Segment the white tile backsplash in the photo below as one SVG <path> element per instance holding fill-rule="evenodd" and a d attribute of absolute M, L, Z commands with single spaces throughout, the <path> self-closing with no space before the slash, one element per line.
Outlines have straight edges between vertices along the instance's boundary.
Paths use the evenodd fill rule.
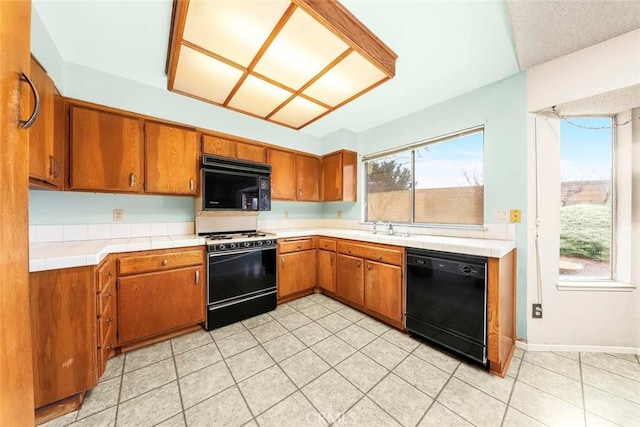
<path fill-rule="evenodd" d="M 29 243 L 33 243 L 37 242 L 36 227 L 34 226 L 29 226 Z"/>
<path fill-rule="evenodd" d="M 120 223 L 116 224 L 111 224 L 111 238 L 131 238 L 131 224 L 127 223 Z"/>
<path fill-rule="evenodd" d="M 62 225 L 41 225 L 36 227 L 37 242 L 59 242 L 64 240 L 63 238 L 64 234 Z"/>
<path fill-rule="evenodd" d="M 73 241 L 88 240 L 88 227 L 85 223 L 80 225 L 63 225 L 63 241 Z"/>
<path fill-rule="evenodd" d="M 132 224 L 131 225 L 131 237 L 135 238 L 136 237 L 141 237 L 150 236 L 150 224 L 146 223 L 134 223 Z"/>
<path fill-rule="evenodd" d="M 151 224 L 150 225 L 150 236 L 159 236 L 168 235 L 168 228 L 166 223 L 153 223 Z"/>
<path fill-rule="evenodd" d="M 88 224 L 88 240 L 107 239 L 111 239 L 111 224 Z"/>

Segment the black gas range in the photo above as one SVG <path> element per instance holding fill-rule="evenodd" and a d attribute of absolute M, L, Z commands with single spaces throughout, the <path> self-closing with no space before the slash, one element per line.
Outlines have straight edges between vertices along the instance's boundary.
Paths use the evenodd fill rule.
<path fill-rule="evenodd" d="M 275 235 L 254 231 L 242 231 L 227 233 L 199 233 L 207 240 L 208 254 L 207 318 L 205 328 L 209 330 L 236 322 L 275 309 L 277 304 L 277 290 L 276 286 L 277 272 L 276 252 L 277 240 Z"/>

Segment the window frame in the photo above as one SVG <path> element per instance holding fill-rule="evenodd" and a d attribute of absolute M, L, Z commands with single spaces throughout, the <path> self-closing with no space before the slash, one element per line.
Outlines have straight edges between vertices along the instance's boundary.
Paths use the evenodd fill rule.
<path fill-rule="evenodd" d="M 365 224 L 372 224 L 380 220 L 369 220 L 368 213 L 369 194 L 367 190 L 368 184 L 367 162 L 402 152 L 409 152 L 411 160 L 411 193 L 410 197 L 411 203 L 410 222 L 404 222 L 392 221 L 392 223 L 407 226 L 429 227 L 434 228 L 469 229 L 484 229 L 484 191 L 482 196 L 483 216 L 480 223 L 476 224 L 462 224 L 427 222 L 416 222 L 415 189 L 415 151 L 422 148 L 432 145 L 478 133 L 482 133 L 482 169 L 484 177 L 485 161 L 485 125 L 482 124 L 447 134 L 442 135 L 397 147 L 368 154 L 362 156 L 361 161 L 361 176 L 363 200 L 361 208 L 361 222 Z"/>
<path fill-rule="evenodd" d="M 569 121 L 573 119 L 610 119 L 610 127 L 611 173 L 610 177 L 611 181 L 611 208 L 610 248 L 609 277 L 596 277 L 592 276 L 574 277 L 567 275 L 563 275 L 558 272 L 558 284 L 568 284 L 566 285 L 585 283 L 603 284 L 617 281 L 617 251 L 618 241 L 617 237 L 618 231 L 618 182 L 617 157 L 618 153 L 617 146 L 617 134 L 616 130 L 617 120 L 615 115 L 604 114 L 598 115 L 581 115 L 563 116 L 560 120 L 560 126 L 562 126 L 562 121 Z M 560 137 L 559 142 L 562 150 L 562 138 Z M 562 186 L 562 178 L 557 185 Z M 559 205 L 558 210 L 559 217 L 561 207 Z M 560 234 L 561 230 L 559 229 L 558 239 L 560 239 Z M 558 253 L 558 259 L 560 259 L 560 253 Z M 569 127 L 574 125 L 567 124 Z M 559 161 L 562 162 L 562 156 Z"/>

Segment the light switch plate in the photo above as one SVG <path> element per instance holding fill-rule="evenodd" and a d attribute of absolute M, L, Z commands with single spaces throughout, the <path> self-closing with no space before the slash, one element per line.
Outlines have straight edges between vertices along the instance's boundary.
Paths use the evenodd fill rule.
<path fill-rule="evenodd" d="M 509 219 L 508 215 L 508 211 L 504 210 L 497 210 L 494 215 L 494 219 L 495 223 L 508 223 Z"/>

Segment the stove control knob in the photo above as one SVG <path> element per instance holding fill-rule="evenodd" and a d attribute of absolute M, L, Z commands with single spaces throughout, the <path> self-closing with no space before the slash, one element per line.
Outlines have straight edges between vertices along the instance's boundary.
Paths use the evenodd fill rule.
<path fill-rule="evenodd" d="M 220 250 L 224 250 L 226 249 L 226 245 L 222 244 L 219 244 L 217 249 Z"/>
<path fill-rule="evenodd" d="M 237 245 L 236 243 L 230 243 L 229 246 L 230 249 L 236 249 Z"/>
<path fill-rule="evenodd" d="M 244 242 L 243 245 L 246 249 L 247 248 L 251 247 L 251 243 L 249 242 Z"/>
<path fill-rule="evenodd" d="M 257 246 L 261 246 L 263 245 L 263 241 L 256 241 L 255 244 Z"/>
<path fill-rule="evenodd" d="M 272 240 L 266 240 L 265 243 L 265 245 L 271 245 L 273 244 Z"/>

